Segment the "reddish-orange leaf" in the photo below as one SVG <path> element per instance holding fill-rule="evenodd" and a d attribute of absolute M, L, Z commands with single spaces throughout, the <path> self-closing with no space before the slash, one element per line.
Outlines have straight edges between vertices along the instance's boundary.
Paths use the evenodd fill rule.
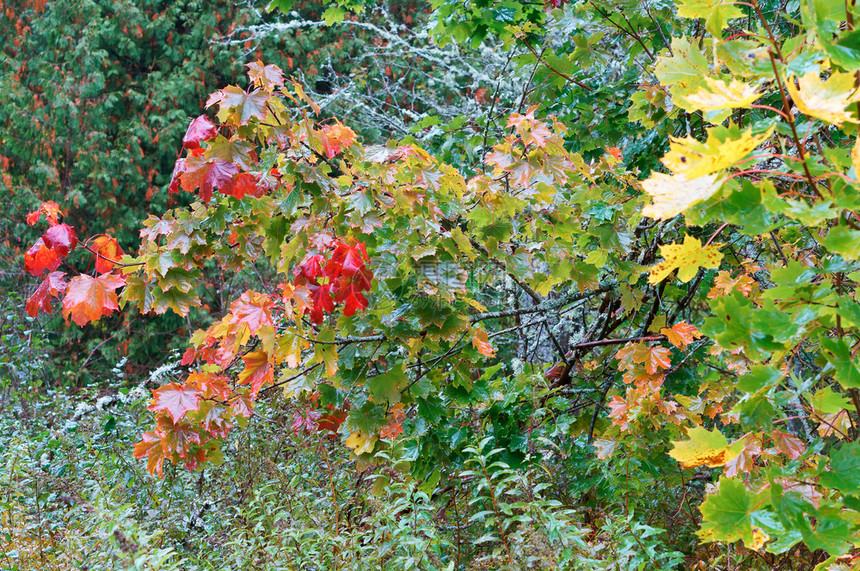
<path fill-rule="evenodd" d="M 53 250 L 60 256 L 66 256 L 71 250 L 75 248 L 78 242 L 74 229 L 66 224 L 57 224 L 48 229 L 43 236 L 44 243 L 49 248 Z"/>
<path fill-rule="evenodd" d="M 134 450 L 133 454 L 136 459 L 147 457 L 147 468 L 152 476 L 157 472 L 159 477 L 163 477 L 163 465 L 165 456 L 161 437 L 153 431 L 147 431 L 142 434 L 142 441 L 134 444 Z"/>
<path fill-rule="evenodd" d="M 26 221 L 29 225 L 33 225 L 37 223 L 43 213 L 51 226 L 58 224 L 58 218 L 60 213 L 60 209 L 58 204 L 52 201 L 45 201 L 38 208 L 30 213 L 26 217 Z"/>
<path fill-rule="evenodd" d="M 661 328 L 660 333 L 666 336 L 668 341 L 673 345 L 683 350 L 696 339 L 700 338 L 702 335 L 695 326 L 683 322 L 679 322 L 670 328 Z"/>
<path fill-rule="evenodd" d="M 656 374 L 661 369 L 668 369 L 671 365 L 671 354 L 669 349 L 664 347 L 658 346 L 650 347 L 642 343 L 636 345 L 636 350 L 632 357 L 634 362 L 643 364 L 647 372 L 652 375 Z"/>
<path fill-rule="evenodd" d="M 175 452 L 182 458 L 187 458 L 191 450 L 192 444 L 201 444 L 200 432 L 183 423 L 174 423 L 170 417 L 166 415 L 159 415 L 156 430 L 156 434 L 162 437 L 163 446 L 166 451 L 171 451 Z"/>
<path fill-rule="evenodd" d="M 471 339 L 473 346 L 477 349 L 479 353 L 487 357 L 491 357 L 495 356 L 495 351 L 489 341 L 487 332 L 481 328 L 473 328 Z"/>
<path fill-rule="evenodd" d="M 52 272 L 60 265 L 61 259 L 57 252 L 49 248 L 45 243 L 43 238 L 39 238 L 36 242 L 25 254 L 25 270 L 33 275 L 38 276 L 47 271 Z"/>
<path fill-rule="evenodd" d="M 273 326 L 273 322 L 271 312 L 274 307 L 274 303 L 268 295 L 263 293 L 247 290 L 240 297 L 231 304 L 230 309 L 231 316 L 230 323 L 237 324 L 247 324 L 252 335 L 256 334 L 257 330 L 263 326 Z"/>
<path fill-rule="evenodd" d="M 267 353 L 263 351 L 254 351 L 242 357 L 245 367 L 239 375 L 238 380 L 239 384 L 251 384 L 252 394 L 255 397 L 264 384 L 271 382 L 273 378 L 273 369 L 269 361 L 269 357 Z"/>
<path fill-rule="evenodd" d="M 795 459 L 801 456 L 807 448 L 801 439 L 778 430 L 773 430 L 771 434 L 775 448 L 779 452 L 785 454 L 791 459 Z"/>
<path fill-rule="evenodd" d="M 92 241 L 91 248 L 96 254 L 95 268 L 98 273 L 102 274 L 110 272 L 116 264 L 113 262 L 117 262 L 123 257 L 124 253 L 116 240 L 111 236 L 103 235 L 96 238 Z"/>
<path fill-rule="evenodd" d="M 401 422 L 393 422 L 383 427 L 380 431 L 380 437 L 386 439 L 395 439 L 398 435 L 403 433 L 403 430 Z"/>
<path fill-rule="evenodd" d="M 341 150 L 350 146 L 354 143 L 356 135 L 352 129 L 339 123 L 332 125 L 324 125 L 322 133 L 322 137 L 324 152 L 329 159 L 333 158 L 342 151 Z"/>
<path fill-rule="evenodd" d="M 197 386 L 182 385 L 175 383 L 169 384 L 153 390 L 153 402 L 147 407 L 152 412 L 165 411 L 170 414 L 175 424 L 179 422 L 185 415 L 189 411 L 195 411 L 199 409 L 200 403 L 200 390 Z"/>
<path fill-rule="evenodd" d="M 66 289 L 68 285 L 64 278 L 66 274 L 63 272 L 51 272 L 46 277 L 34 293 L 28 300 L 26 304 L 26 311 L 31 317 L 35 317 L 40 309 L 48 313 L 52 313 L 50 305 L 50 297 L 59 297 Z"/>
<path fill-rule="evenodd" d="M 70 281 L 63 302 L 63 314 L 67 321 L 70 317 L 77 325 L 82 326 L 92 321 L 98 320 L 101 316 L 110 314 L 118 308 L 116 289 L 124 285 L 126 280 L 116 274 L 106 274 L 96 278 L 86 275 L 78 275 Z"/>
<path fill-rule="evenodd" d="M 186 384 L 199 386 L 202 394 L 204 398 L 210 398 L 214 397 L 224 401 L 233 393 L 229 386 L 229 378 L 224 376 L 207 373 L 191 373 L 187 379 Z"/>
<path fill-rule="evenodd" d="M 262 192 L 258 185 L 255 177 L 248 173 L 240 173 L 222 186 L 218 188 L 222 194 L 233 196 L 238 199 L 242 199 L 245 195 L 260 196 Z"/>

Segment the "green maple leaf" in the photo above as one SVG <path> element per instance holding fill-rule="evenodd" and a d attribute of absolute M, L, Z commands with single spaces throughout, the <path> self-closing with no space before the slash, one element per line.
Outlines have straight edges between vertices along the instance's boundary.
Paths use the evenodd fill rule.
<path fill-rule="evenodd" d="M 753 536 L 752 514 L 754 510 L 754 496 L 748 492 L 743 482 L 739 480 L 721 477 L 719 483 L 719 491 L 715 494 L 709 494 L 700 508 L 703 518 L 703 522 L 698 535 L 707 541 L 715 541 L 732 542 L 740 540 L 751 543 Z"/>
<path fill-rule="evenodd" d="M 385 373 L 368 378 L 367 383 L 373 402 L 380 403 L 395 403 L 400 401 L 401 393 L 401 389 L 406 385 L 407 379 L 401 364 Z"/>
<path fill-rule="evenodd" d="M 846 494 L 860 497 L 860 479 L 858 475 L 860 471 L 860 443 L 853 442 L 842 445 L 838 450 L 831 451 L 829 465 L 829 470 L 820 469 L 820 482 L 825 486 L 835 488 Z"/>

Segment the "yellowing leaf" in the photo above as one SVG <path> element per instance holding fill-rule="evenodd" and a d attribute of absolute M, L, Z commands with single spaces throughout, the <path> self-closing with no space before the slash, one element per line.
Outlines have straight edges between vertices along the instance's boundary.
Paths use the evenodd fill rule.
<path fill-rule="evenodd" d="M 695 93 L 687 96 L 687 100 L 703 111 L 713 111 L 740 108 L 750 108 L 751 104 L 762 95 L 755 86 L 744 83 L 732 78 L 731 82 L 727 84 L 724 80 L 707 77 L 703 79 L 708 88 L 702 87 Z"/>
<path fill-rule="evenodd" d="M 673 345 L 683 350 L 696 339 L 702 336 L 701 332 L 694 326 L 684 322 L 680 322 L 669 328 L 664 328 L 660 329 L 660 333 L 666 336 L 668 341 Z"/>
<path fill-rule="evenodd" d="M 644 208 L 642 212 L 644 216 L 656 219 L 665 219 L 673 217 L 683 212 L 695 203 L 705 200 L 714 194 L 721 186 L 723 181 L 718 179 L 717 175 L 709 175 L 689 180 L 681 175 L 670 175 L 654 172 L 650 178 L 641 182 L 642 188 L 652 198 L 652 203 Z"/>
<path fill-rule="evenodd" d="M 715 38 L 720 37 L 720 33 L 727 25 L 729 20 L 744 17 L 744 12 L 730 0 L 676 0 L 677 12 L 680 17 L 691 19 L 701 18 L 706 20 L 706 28 Z"/>
<path fill-rule="evenodd" d="M 706 247 L 702 247 L 701 241 L 693 236 L 686 235 L 683 244 L 674 244 L 661 246 L 661 254 L 665 259 L 651 268 L 648 282 L 653 285 L 660 282 L 670 275 L 673 270 L 678 269 L 678 279 L 685 283 L 690 281 L 696 274 L 700 267 L 713 269 L 719 267 L 723 255 L 719 250 L 720 244 L 713 244 Z"/>
<path fill-rule="evenodd" d="M 355 431 L 346 439 L 345 444 L 347 447 L 351 448 L 356 455 L 360 455 L 366 453 L 371 453 L 378 439 L 377 436 L 368 434 L 366 435 L 359 431 Z"/>
<path fill-rule="evenodd" d="M 682 175 L 688 179 L 693 179 L 723 170 L 734 165 L 771 136 L 773 128 L 758 136 L 754 136 L 751 129 L 746 131 L 737 139 L 731 139 L 725 136 L 727 130 L 721 127 L 708 129 L 708 140 L 703 143 L 689 136 L 683 139 L 671 137 L 670 150 L 660 161 L 676 175 Z"/>
<path fill-rule="evenodd" d="M 798 86 L 795 86 L 793 81 L 787 81 L 786 86 L 796 106 L 802 113 L 822 120 L 837 126 L 844 122 L 858 123 L 857 119 L 853 118 L 846 112 L 846 108 L 850 103 L 860 100 L 854 82 L 854 75 L 849 73 L 834 73 L 823 83 L 818 73 L 812 72 L 806 74 L 798 80 Z"/>
<path fill-rule="evenodd" d="M 489 342 L 487 332 L 481 328 L 473 328 L 471 338 L 473 346 L 478 350 L 478 352 L 482 355 L 489 357 L 495 356 L 495 350 Z"/>
<path fill-rule="evenodd" d="M 701 427 L 694 427 L 687 432 L 691 440 L 681 441 L 672 441 L 673 449 L 669 452 L 670 456 L 677 460 L 683 468 L 689 468 L 701 466 L 716 467 L 722 466 L 733 459 L 738 455 L 738 451 L 732 450 L 724 436 L 717 430 L 710 431 Z"/>

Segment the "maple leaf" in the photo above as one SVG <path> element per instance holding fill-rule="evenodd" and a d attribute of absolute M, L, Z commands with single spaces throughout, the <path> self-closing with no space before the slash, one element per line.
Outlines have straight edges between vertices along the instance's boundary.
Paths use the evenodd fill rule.
<path fill-rule="evenodd" d="M 845 109 L 851 103 L 860 100 L 860 94 L 856 90 L 854 74 L 836 72 L 831 74 L 827 81 L 822 82 L 818 72 L 810 72 L 799 78 L 797 87 L 793 81 L 786 81 L 786 87 L 798 109 L 805 114 L 838 126 L 845 122 L 858 123 Z"/>
<path fill-rule="evenodd" d="M 192 120 L 183 138 L 182 143 L 186 149 L 196 149 L 200 147 L 199 143 L 215 136 L 219 129 L 204 115 L 200 115 L 197 119 Z"/>
<path fill-rule="evenodd" d="M 772 430 L 771 435 L 775 449 L 779 452 L 785 454 L 792 460 L 800 457 L 805 452 L 806 447 L 802 440 L 792 435 L 776 430 Z"/>
<path fill-rule="evenodd" d="M 60 256 L 66 256 L 69 252 L 75 248 L 78 242 L 74 229 L 65 223 L 51 226 L 42 237 L 46 246 L 54 251 Z"/>
<path fill-rule="evenodd" d="M 324 274 L 322 267 L 325 261 L 322 255 L 312 255 L 305 258 L 294 271 L 295 275 L 298 277 L 303 277 L 310 281 L 313 281 Z"/>
<path fill-rule="evenodd" d="M 271 92 L 275 86 L 284 86 L 284 82 L 283 71 L 275 65 L 265 65 L 259 60 L 246 64 L 248 71 L 248 76 L 251 82 L 255 82 L 261 87 Z"/>
<path fill-rule="evenodd" d="M 396 421 L 388 424 L 384 426 L 380 429 L 380 438 L 387 439 L 394 440 L 398 435 L 403 433 L 402 423 Z"/>
<path fill-rule="evenodd" d="M 142 441 L 134 444 L 133 456 L 139 459 L 147 457 L 147 469 L 153 477 L 157 473 L 159 477 L 163 477 L 163 465 L 165 458 L 165 453 L 161 437 L 155 431 L 147 431 L 142 434 Z"/>
<path fill-rule="evenodd" d="M 693 205 L 709 198 L 720 189 L 724 181 L 718 179 L 718 174 L 712 174 L 689 180 L 681 175 L 670 175 L 663 173 L 653 172 L 649 179 L 641 181 L 642 190 L 651 197 L 653 203 L 646 206 L 642 211 L 642 215 L 656 219 L 665 219 L 673 217 L 683 212 Z"/>
<path fill-rule="evenodd" d="M 111 271 L 116 264 L 115 262 L 121 259 L 124 253 L 116 240 L 109 236 L 103 235 L 93 239 L 90 249 L 94 251 L 96 255 L 95 268 L 97 273 L 103 274 Z"/>
<path fill-rule="evenodd" d="M 238 384 L 251 384 L 251 391 L 252 397 L 256 397 L 259 391 L 265 384 L 270 383 L 273 379 L 273 368 L 270 363 L 269 355 L 263 351 L 255 351 L 247 354 L 242 357 L 245 367 L 238 377 Z"/>
<path fill-rule="evenodd" d="M 489 357 L 495 356 L 495 350 L 489 342 L 487 331 L 478 327 L 472 329 L 472 333 L 471 340 L 473 345 L 478 351 L 482 355 Z"/>
<path fill-rule="evenodd" d="M 352 129 L 337 122 L 336 124 L 323 126 L 321 138 L 324 152 L 328 159 L 332 159 L 344 149 L 349 147 L 354 144 L 356 134 Z"/>
<path fill-rule="evenodd" d="M 189 411 L 195 411 L 199 409 L 200 403 L 200 388 L 189 384 L 182 385 L 174 382 L 153 390 L 153 402 L 148 406 L 148 410 L 155 412 L 162 411 L 167 411 L 170 415 L 174 423 L 178 423 L 185 415 Z"/>
<path fill-rule="evenodd" d="M 175 163 L 168 188 L 169 194 L 173 194 L 179 192 L 181 179 L 181 175 L 186 171 L 186 159 L 180 158 Z"/>
<path fill-rule="evenodd" d="M 727 84 L 724 80 L 705 77 L 704 80 L 707 87 L 702 87 L 695 93 L 689 95 L 685 98 L 703 111 L 711 111 L 741 108 L 750 108 L 753 102 L 762 96 L 757 87 L 740 81 L 734 78 Z"/>
<path fill-rule="evenodd" d="M 236 86 L 229 86 L 212 94 L 204 106 L 209 107 L 217 103 L 219 107 L 219 118 L 223 118 L 241 126 L 247 125 L 251 118 L 256 118 L 261 121 L 267 117 L 267 103 L 271 94 L 261 88 L 248 93 Z"/>
<path fill-rule="evenodd" d="M 670 275 L 674 270 L 679 269 L 677 279 L 684 283 L 689 282 L 696 274 L 700 267 L 713 269 L 719 267 L 723 254 L 718 250 L 723 244 L 712 244 L 704 248 L 700 240 L 687 234 L 682 244 L 674 244 L 661 246 L 660 251 L 665 260 L 651 267 L 648 282 L 653 285 L 659 283 Z"/>
<path fill-rule="evenodd" d="M 660 333 L 666 336 L 668 341 L 673 345 L 683 350 L 696 339 L 700 338 L 702 335 L 696 327 L 685 322 L 681 322 L 674 325 L 670 328 L 661 328 Z"/>
<path fill-rule="evenodd" d="M 339 410 L 329 405 L 327 408 L 331 411 L 320 417 L 318 424 L 318 431 L 329 431 L 331 436 L 335 436 L 338 432 L 340 427 L 347 417 L 347 412 L 343 410 Z"/>
<path fill-rule="evenodd" d="M 742 159 L 772 135 L 773 126 L 761 135 L 753 136 L 751 128 L 744 132 L 738 138 L 732 138 L 732 131 L 724 126 L 707 129 L 708 137 L 706 142 L 701 142 L 690 136 L 683 138 L 670 137 L 670 151 L 661 159 L 662 163 L 676 175 L 680 175 L 689 180 L 698 178 L 727 169 Z"/>
<path fill-rule="evenodd" d="M 736 290 L 741 292 L 747 298 L 752 291 L 757 286 L 757 282 L 748 275 L 742 274 L 733 279 L 728 271 L 720 271 L 714 280 L 714 285 L 707 295 L 708 299 L 713 299 L 727 295 Z"/>
<path fill-rule="evenodd" d="M 192 192 L 199 188 L 200 201 L 207 202 L 211 199 L 213 189 L 232 186 L 234 176 L 240 172 L 236 164 L 218 160 L 210 161 L 201 156 L 188 158 L 184 165 L 184 171 L 179 175 L 183 191 Z"/>
<path fill-rule="evenodd" d="M 52 226 L 57 224 L 60 212 L 60 208 L 58 204 L 52 201 L 45 201 L 37 209 L 27 214 L 26 219 L 27 224 L 31 225 L 35 225 L 43 214 L 45 215 L 48 222 Z"/>
<path fill-rule="evenodd" d="M 31 317 L 35 317 L 40 309 L 48 313 L 52 313 L 50 303 L 50 297 L 59 297 L 66 289 L 68 285 L 64 278 L 66 274 L 63 272 L 50 272 L 29 299 L 26 304 L 26 311 Z"/>
<path fill-rule="evenodd" d="M 324 284 L 322 285 L 311 285 L 310 288 L 313 306 L 309 314 L 313 323 L 319 324 L 323 322 L 324 314 L 331 313 L 334 309 L 334 301 L 331 294 L 332 284 Z"/>
<path fill-rule="evenodd" d="M 214 397 L 222 400 L 226 400 L 232 395 L 232 391 L 229 386 L 230 379 L 228 377 L 205 372 L 203 373 L 193 373 L 189 375 L 186 381 L 186 386 L 195 386 L 199 387 L 201 394 L 204 398 L 210 398 Z"/>
<path fill-rule="evenodd" d="M 61 259 L 57 252 L 46 246 L 43 239 L 39 238 L 36 242 L 25 254 L 25 270 L 33 275 L 39 276 L 46 271 L 52 272 L 60 265 Z"/>
<path fill-rule="evenodd" d="M 219 189 L 222 194 L 232 196 L 238 199 L 242 199 L 246 195 L 258 197 L 262 195 L 263 190 L 257 185 L 257 181 L 255 177 L 248 173 L 240 173 L 232 179 L 224 183 Z"/>
<path fill-rule="evenodd" d="M 270 297 L 266 294 L 250 290 L 246 290 L 237 300 L 233 301 L 230 307 L 230 323 L 247 325 L 250 331 L 251 335 L 255 335 L 261 326 L 274 326 L 273 322 L 271 312 L 274 307 L 274 303 Z"/>
<path fill-rule="evenodd" d="M 350 434 L 344 443 L 347 447 L 351 448 L 356 455 L 359 455 L 372 452 L 376 443 L 379 440 L 377 436 L 370 434 L 366 434 L 359 430 Z"/>
<path fill-rule="evenodd" d="M 341 273 L 346 276 L 353 276 L 362 269 L 366 261 L 369 261 L 364 242 L 360 242 L 350 245 L 338 241 L 331 260 L 337 269 L 330 273 L 327 265 L 326 272 L 329 277 L 333 277 Z"/>
<path fill-rule="evenodd" d="M 296 435 L 299 430 L 303 429 L 306 431 L 311 432 L 318 429 L 318 422 L 322 415 L 323 414 L 317 411 L 306 410 L 301 413 L 295 413 L 293 422 L 291 428 Z"/>
<path fill-rule="evenodd" d="M 654 375 L 661 369 L 669 369 L 671 366 L 671 353 L 669 349 L 661 346 L 649 346 L 643 343 L 636 343 L 633 347 L 631 358 L 633 362 L 643 364 L 648 374 Z"/>
<path fill-rule="evenodd" d="M 174 451 L 182 458 L 187 458 L 191 450 L 193 444 L 201 444 L 200 431 L 193 428 L 188 424 L 184 423 L 174 423 L 170 416 L 164 415 L 159 415 L 156 428 L 156 434 L 162 438 L 162 445 L 165 451 Z"/>
<path fill-rule="evenodd" d="M 689 440 L 683 441 L 672 441 L 673 449 L 668 453 L 679 462 L 683 468 L 689 468 L 701 466 L 716 467 L 723 466 L 737 456 L 739 451 L 732 450 L 723 434 L 716 430 L 711 431 L 701 427 L 693 427 L 688 432 Z"/>
<path fill-rule="evenodd" d="M 343 314 L 348 317 L 354 316 L 357 310 L 362 310 L 366 309 L 368 305 L 368 301 L 360 291 L 356 284 L 347 280 L 345 285 L 341 285 L 335 292 L 335 300 L 338 302 L 345 302 Z M 340 283 L 343 284 L 343 278 Z"/>
<path fill-rule="evenodd" d="M 96 278 L 86 275 L 80 275 L 73 278 L 69 282 L 63 302 L 63 314 L 66 321 L 70 317 L 78 326 L 83 326 L 92 321 L 98 320 L 101 316 L 109 315 L 118 308 L 117 303 L 117 294 L 113 291 L 125 284 L 125 280 L 120 276 L 113 274 L 105 274 Z"/>

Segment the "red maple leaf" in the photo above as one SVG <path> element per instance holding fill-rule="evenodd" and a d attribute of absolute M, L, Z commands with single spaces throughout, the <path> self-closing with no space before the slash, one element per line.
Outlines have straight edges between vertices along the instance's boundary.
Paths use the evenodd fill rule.
<path fill-rule="evenodd" d="M 57 297 L 65 291 L 68 284 L 64 278 L 66 274 L 63 272 L 50 272 L 26 303 L 26 311 L 31 317 L 35 317 L 40 309 L 48 313 L 52 313 L 50 303 L 50 296 Z"/>
<path fill-rule="evenodd" d="M 342 242 L 335 242 L 336 249 L 332 256 L 332 261 L 340 266 L 343 274 L 351 277 L 361 270 L 368 258 L 363 241 L 353 245 L 348 245 Z"/>
<path fill-rule="evenodd" d="M 156 430 L 156 434 L 161 437 L 163 449 L 176 452 L 182 458 L 187 458 L 191 450 L 193 444 L 201 444 L 200 432 L 189 425 L 184 423 L 174 423 L 171 417 L 167 415 L 159 415 Z"/>
<path fill-rule="evenodd" d="M 43 236 L 44 243 L 49 248 L 55 251 L 60 256 L 66 256 L 71 250 L 75 248 L 78 242 L 74 229 L 70 226 L 64 223 L 55 225 L 48 229 Z"/>
<path fill-rule="evenodd" d="M 362 294 L 354 282 L 343 280 L 339 283 L 343 284 L 335 292 L 335 300 L 339 302 L 344 302 L 345 305 L 343 314 L 348 317 L 354 315 L 356 311 L 365 309 L 368 305 L 368 301 Z"/>
<path fill-rule="evenodd" d="M 296 278 L 303 277 L 310 281 L 314 281 L 319 277 L 323 275 L 322 265 L 325 261 L 322 255 L 313 255 L 305 258 L 295 270 Z"/>
<path fill-rule="evenodd" d="M 25 254 L 25 270 L 34 276 L 39 276 L 46 271 L 52 272 L 60 265 L 61 259 L 57 252 L 47 246 L 41 237 L 36 242 Z"/>
<path fill-rule="evenodd" d="M 219 187 L 220 193 L 231 196 L 241 200 L 245 195 L 258 196 L 262 196 L 263 190 L 257 186 L 256 178 L 252 175 L 248 173 L 240 173 L 232 179 L 225 183 L 223 187 Z"/>
<path fill-rule="evenodd" d="M 218 129 L 205 115 L 201 115 L 191 122 L 182 141 L 184 147 L 188 149 L 196 149 L 200 147 L 199 143 L 213 137 L 217 134 Z"/>
<path fill-rule="evenodd" d="M 116 264 L 114 262 L 121 259 L 124 253 L 116 240 L 109 236 L 103 235 L 94 239 L 90 247 L 96 254 L 95 268 L 98 273 L 102 274 L 110 272 Z"/>
<path fill-rule="evenodd" d="M 310 288 L 313 306 L 310 312 L 311 322 L 318 324 L 323 322 L 324 314 L 331 313 L 334 309 L 334 301 L 331 295 L 331 284 L 325 284 L 321 285 L 311 285 Z"/>
<path fill-rule="evenodd" d="M 200 390 L 197 386 L 181 385 L 177 383 L 172 383 L 153 390 L 153 402 L 148 406 L 148 410 L 155 412 L 162 411 L 169 413 L 175 423 L 179 422 L 185 415 L 189 411 L 195 411 L 199 409 L 200 403 Z"/>
<path fill-rule="evenodd" d="M 110 314 L 118 308 L 117 301 L 117 294 L 113 291 L 125 284 L 125 280 L 120 276 L 113 274 L 105 274 L 96 278 L 86 275 L 80 275 L 73 278 L 69 283 L 63 302 L 63 314 L 67 321 L 70 317 L 77 325 L 82 326 L 92 321 L 98 320 L 101 316 Z"/>
<path fill-rule="evenodd" d="M 295 413 L 293 422 L 291 428 L 296 435 L 299 430 L 303 429 L 309 432 L 316 430 L 318 427 L 318 420 L 322 417 L 322 413 L 316 411 L 306 410 L 301 413 Z"/>
<path fill-rule="evenodd" d="M 232 184 L 234 175 L 238 174 L 239 170 L 238 166 L 233 163 L 218 160 L 210 162 L 201 156 L 193 156 L 185 160 L 184 171 L 180 175 L 182 189 L 188 192 L 192 192 L 199 188 L 200 201 L 207 202 L 211 200 L 213 188 L 224 188 Z"/>

